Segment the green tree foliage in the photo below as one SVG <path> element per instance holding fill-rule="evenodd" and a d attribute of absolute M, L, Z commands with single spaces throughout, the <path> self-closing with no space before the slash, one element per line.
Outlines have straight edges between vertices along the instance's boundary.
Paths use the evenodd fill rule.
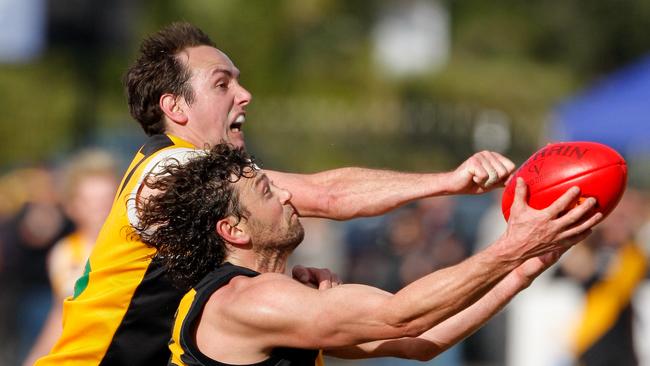
<path fill-rule="evenodd" d="M 0 82 L 4 90 L 2 109 L 6 111 L 0 129 L 7 138 L 0 148 L 0 168 L 40 159 L 80 146 L 97 133 L 135 126 L 128 115 L 121 84 L 122 75 L 134 56 L 141 37 L 174 20 L 187 20 L 205 29 L 242 70 L 241 82 L 254 93 L 246 130 L 252 151 L 275 168 L 314 170 L 342 164 L 360 164 L 391 168 L 428 169 L 449 167 L 474 150 L 471 140 L 472 123 L 486 111 L 497 110 L 508 117 L 515 137 L 508 153 L 516 158 L 525 156 L 536 147 L 549 109 L 563 97 L 603 75 L 639 57 L 650 49 L 650 38 L 645 35 L 650 27 L 650 2 L 626 0 L 562 1 L 443 1 L 451 19 L 451 53 L 449 63 L 441 70 L 403 79 L 387 78 L 372 59 L 371 33 L 379 15 L 391 1 L 298 0 L 163 0 L 144 0 L 130 7 L 128 43 L 108 48 L 53 44 L 41 58 L 27 65 L 0 65 Z"/>

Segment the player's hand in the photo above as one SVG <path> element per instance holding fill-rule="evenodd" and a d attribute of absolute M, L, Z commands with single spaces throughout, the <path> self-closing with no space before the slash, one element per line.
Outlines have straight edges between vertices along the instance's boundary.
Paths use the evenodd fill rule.
<path fill-rule="evenodd" d="M 503 187 L 515 169 L 515 164 L 507 158 L 498 153 L 489 151 L 481 151 L 473 155 L 452 172 L 450 176 L 450 191 L 453 193 L 477 194 L 486 192 L 498 187 Z"/>
<path fill-rule="evenodd" d="M 331 288 L 341 284 L 339 277 L 328 269 L 320 268 L 305 267 L 300 265 L 295 265 L 292 270 L 292 275 L 294 279 L 310 287 L 321 290 Z"/>
<path fill-rule="evenodd" d="M 565 248 L 550 252 L 541 256 L 535 257 L 528 259 L 518 266 L 503 279 L 499 286 L 508 290 L 509 292 L 516 293 L 530 286 L 533 281 L 542 273 L 555 263 L 556 263 L 563 254 L 571 248 L 567 246 Z"/>
<path fill-rule="evenodd" d="M 596 204 L 596 199 L 588 198 L 580 204 L 572 208 L 581 193 L 578 187 L 573 187 L 546 208 L 541 210 L 532 209 L 526 202 L 527 186 L 523 179 L 517 178 L 514 198 L 507 230 L 502 238 L 507 250 L 515 251 L 514 257 L 525 259 L 541 256 L 540 260 L 551 263 L 556 256 L 548 253 L 560 251 L 585 239 L 591 232 L 591 228 L 603 219 L 602 213 L 593 213 L 592 209 Z M 542 256 L 549 254 L 548 258 Z"/>
<path fill-rule="evenodd" d="M 528 259 L 514 270 L 515 275 L 519 277 L 527 286 L 538 276 L 551 266 L 556 263 L 563 254 L 570 249 L 570 246 L 566 246 L 565 248 L 559 249 L 540 256 Z"/>

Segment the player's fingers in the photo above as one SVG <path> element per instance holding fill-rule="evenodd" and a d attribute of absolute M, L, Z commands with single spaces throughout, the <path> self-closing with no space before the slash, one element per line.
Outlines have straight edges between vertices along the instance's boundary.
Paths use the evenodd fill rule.
<path fill-rule="evenodd" d="M 497 160 L 498 159 L 503 166 L 504 166 L 508 173 L 509 174 L 515 171 L 516 165 L 511 160 L 504 156 L 496 152 L 492 152 L 492 156 L 493 154 Z"/>
<path fill-rule="evenodd" d="M 340 285 L 342 282 L 338 275 L 337 275 L 334 273 L 333 272 L 331 281 L 332 287 L 334 287 Z"/>
<path fill-rule="evenodd" d="M 320 283 L 318 277 L 314 273 L 314 271 L 318 271 L 318 269 L 312 268 L 308 268 L 301 265 L 296 265 L 292 270 L 292 277 L 304 285 L 318 290 Z"/>
<path fill-rule="evenodd" d="M 578 234 L 559 240 L 558 243 L 559 244 L 565 247 L 570 247 L 581 242 L 586 239 L 590 234 L 591 236 L 592 230 L 588 229 Z"/>
<path fill-rule="evenodd" d="M 494 155 L 495 153 L 489 151 L 485 151 L 481 153 L 482 158 L 483 158 L 482 162 L 484 165 L 484 167 L 488 173 L 489 177 L 485 184 L 486 187 L 496 183 L 502 180 L 510 174 L 507 169 L 498 158 Z"/>
<path fill-rule="evenodd" d="M 318 282 L 318 289 L 321 290 L 328 289 L 332 287 L 331 281 L 325 280 L 323 280 Z"/>
<path fill-rule="evenodd" d="M 569 246 L 564 246 L 560 249 L 558 249 L 551 252 L 545 254 L 539 257 L 540 261 L 544 264 L 544 268 L 548 268 L 548 267 L 556 262 L 569 248 Z"/>
<path fill-rule="evenodd" d="M 296 280 L 304 284 L 306 284 L 310 282 L 310 277 L 309 271 L 303 266 L 301 265 L 297 265 L 292 268 L 292 277 Z"/>
<path fill-rule="evenodd" d="M 331 280 L 328 279 L 326 280 L 319 281 L 319 284 L 318 289 L 320 290 L 329 289 L 333 287 L 333 284 Z"/>
<path fill-rule="evenodd" d="M 563 232 L 558 236 L 558 239 L 563 240 L 575 236 L 580 235 L 586 232 L 591 232 L 591 228 L 601 221 L 603 217 L 602 213 L 598 212 L 593 215 L 582 223 Z"/>
<path fill-rule="evenodd" d="M 498 172 L 500 177 L 505 176 L 511 172 L 504 163 L 506 159 L 504 157 L 497 153 L 489 151 L 484 151 L 483 155 L 492 167 Z"/>
<path fill-rule="evenodd" d="M 515 190 L 513 200 L 512 208 L 518 207 L 526 204 L 527 190 L 527 186 L 523 178 L 519 177 L 516 180 Z"/>
<path fill-rule="evenodd" d="M 481 184 L 489 178 L 489 176 L 486 170 L 485 170 L 480 162 L 476 160 L 467 169 L 467 171 L 472 177 L 473 182 L 477 184 Z"/>
<path fill-rule="evenodd" d="M 564 227 L 568 227 L 579 221 L 588 212 L 596 205 L 596 199 L 592 197 L 589 197 L 581 203 L 577 205 L 570 210 L 564 215 L 557 219 L 558 224 Z"/>
<path fill-rule="evenodd" d="M 332 273 L 329 269 L 321 268 L 312 268 L 311 271 L 317 285 L 320 290 L 324 289 L 328 289 L 333 287 L 334 278 L 336 275 Z"/>
<path fill-rule="evenodd" d="M 481 155 L 482 154 L 478 153 L 472 156 L 469 161 L 471 165 L 469 166 L 468 171 L 472 176 L 473 180 L 476 184 L 483 185 L 490 179 L 490 175 L 487 169 L 486 169 L 489 165 Z M 494 171 L 492 174 L 495 175 Z"/>
<path fill-rule="evenodd" d="M 552 216 L 550 217 L 556 217 L 562 212 L 569 208 L 569 205 L 575 201 L 580 193 L 580 187 L 574 186 L 570 188 L 561 196 L 544 210 Z"/>

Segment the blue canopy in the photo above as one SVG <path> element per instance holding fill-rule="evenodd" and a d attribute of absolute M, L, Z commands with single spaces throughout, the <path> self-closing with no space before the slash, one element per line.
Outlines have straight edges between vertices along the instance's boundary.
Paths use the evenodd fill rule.
<path fill-rule="evenodd" d="M 591 88 L 561 103 L 555 111 L 550 126 L 550 133 L 552 138 L 558 140 L 585 140 L 601 142 L 613 147 L 626 156 L 650 153 L 650 55 L 639 62 L 624 68 L 606 77 Z"/>

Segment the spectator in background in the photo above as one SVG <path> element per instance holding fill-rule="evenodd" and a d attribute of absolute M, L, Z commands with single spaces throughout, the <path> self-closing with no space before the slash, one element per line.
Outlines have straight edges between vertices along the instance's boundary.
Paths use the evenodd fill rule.
<path fill-rule="evenodd" d="M 352 227 L 348 236 L 351 264 L 349 271 L 349 282 L 353 282 L 371 284 L 390 292 L 396 292 L 407 285 L 431 272 L 457 264 L 468 256 L 464 246 L 453 230 L 453 219 L 456 202 L 452 197 L 444 196 L 433 199 L 423 199 L 406 206 L 387 216 L 382 224 L 371 226 L 363 232 L 361 224 Z M 460 348 L 455 347 L 425 364 L 430 365 L 443 365 L 452 366 L 461 364 Z M 391 366 L 414 364 L 415 361 L 391 358 L 358 361 L 364 365 Z M 358 240 L 367 242 L 354 242 Z"/>
<path fill-rule="evenodd" d="M 643 197 L 639 192 L 629 189 L 618 207 L 602 225 L 595 229 L 593 235 L 570 251 L 561 263 L 560 275 L 564 275 L 578 282 L 584 291 L 584 302 L 578 322 L 573 332 L 571 348 L 578 364 L 582 366 L 604 366 L 608 365 L 627 366 L 635 366 L 639 364 L 637 353 L 634 346 L 634 319 L 635 310 L 631 301 L 636 288 L 644 279 L 647 269 L 647 257 L 635 239 L 635 235 L 646 217 Z"/>
<path fill-rule="evenodd" d="M 506 340 L 508 336 L 507 329 L 508 323 L 508 312 L 511 310 L 507 307 L 494 317 L 473 335 L 466 340 L 465 344 L 466 357 L 473 360 L 479 358 L 483 365 L 504 365 L 506 362 Z M 475 253 L 485 248 L 492 242 L 497 239 L 506 228 L 507 224 L 502 212 L 501 204 L 503 191 L 491 192 L 491 204 L 483 213 L 477 223 L 476 228 L 476 239 L 472 253 Z M 543 281 L 544 275 L 536 281 L 539 287 L 539 282 Z"/>
<path fill-rule="evenodd" d="M 63 172 L 61 188 L 62 205 L 66 213 L 73 223 L 75 230 L 57 242 L 48 255 L 47 267 L 53 296 L 50 312 L 41 332 L 29 355 L 24 362 L 25 365 L 33 365 L 38 358 L 48 353 L 61 333 L 62 325 L 62 304 L 64 299 L 72 294 L 75 281 L 82 273 L 89 254 L 111 206 L 118 184 L 117 175 L 117 164 L 109 153 L 98 150 L 88 150 L 80 153 L 72 159 Z"/>
<path fill-rule="evenodd" d="M 350 261 L 349 280 L 353 282 L 369 283 L 388 291 L 396 291 L 428 273 L 458 263 L 468 256 L 464 247 L 453 231 L 452 219 L 455 203 L 453 198 L 444 196 L 433 199 L 423 199 L 404 207 L 385 217 L 381 223 L 363 228 L 364 223 L 357 220 L 356 225 L 350 225 L 347 239 Z"/>
<path fill-rule="evenodd" d="M 12 205 L 20 207 L 17 212 L 6 220 L 1 231 L 3 248 L 2 249 L 3 265 L 0 277 L 0 286 L 3 292 L 0 314 L 3 331 L 0 341 L 2 345 L 2 364 L 16 364 L 28 351 L 47 315 L 51 297 L 46 270 L 46 256 L 52 245 L 70 230 L 70 225 L 60 207 L 57 193 L 54 188 L 55 177 L 52 169 L 44 167 L 15 170 L 4 180 L 9 183 L 9 189 L 17 194 Z"/>

